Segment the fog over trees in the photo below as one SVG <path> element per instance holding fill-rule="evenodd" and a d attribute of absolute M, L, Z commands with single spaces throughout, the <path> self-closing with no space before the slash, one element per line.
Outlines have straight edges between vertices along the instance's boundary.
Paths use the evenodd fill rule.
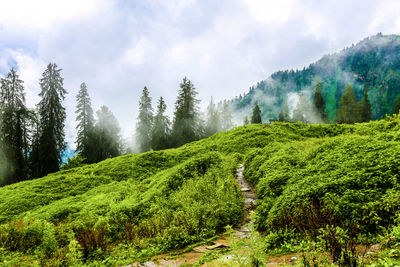
<path fill-rule="evenodd" d="M 61 169 L 66 169 L 90 163 L 94 163 L 128 153 L 137 153 L 178 147 L 189 142 L 208 137 L 218 132 L 232 129 L 234 116 L 232 112 L 230 102 L 225 100 L 215 104 L 212 96 L 204 114 L 200 109 L 200 101 L 197 97 L 198 93 L 193 83 L 185 76 L 180 84 L 171 120 L 166 114 L 167 104 L 162 96 L 157 100 L 154 111 L 150 89 L 144 86 L 137 108 L 139 112 L 136 121 L 132 121 L 136 126 L 132 145 L 127 145 L 122 138 L 119 122 L 110 109 L 104 105 L 94 114 L 91 104 L 90 89 L 83 81 L 76 96 L 76 156 L 65 163 L 63 157 L 67 145 L 65 141 L 65 121 L 67 116 L 63 103 L 67 92 L 63 85 L 62 70 L 54 63 L 49 63 L 40 80 L 40 100 L 34 111 L 25 106 L 24 84 L 13 68 L 0 82 L 0 159 L 3 163 L 0 169 L 0 186 L 27 179 L 38 178 Z M 291 115 L 288 103 L 288 99 L 284 99 L 278 120 L 284 122 L 324 123 L 330 122 L 323 93 L 324 84 L 317 79 L 313 93 L 301 92 Z M 368 87 L 364 88 L 363 98 L 359 100 L 354 92 L 352 85 L 348 84 L 339 104 L 335 117 L 335 123 L 353 123 L 371 120 L 371 104 L 368 97 Z M 256 101 L 250 114 L 246 114 L 243 124 L 256 123 L 263 123 L 262 118 L 263 107 Z"/>

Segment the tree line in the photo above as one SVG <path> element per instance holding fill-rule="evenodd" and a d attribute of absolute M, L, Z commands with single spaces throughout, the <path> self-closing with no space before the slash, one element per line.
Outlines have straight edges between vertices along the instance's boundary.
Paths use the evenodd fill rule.
<path fill-rule="evenodd" d="M 317 80 L 312 97 L 312 101 L 303 91 L 299 96 L 299 99 L 291 115 L 290 115 L 287 101 L 284 102 L 278 116 L 278 121 L 283 122 L 323 123 L 329 123 L 330 121 L 329 115 L 326 107 L 326 103 L 322 93 L 323 84 L 322 84 L 321 80 Z M 368 98 L 368 89 L 365 85 L 363 92 L 363 98 L 360 100 L 357 99 L 353 86 L 351 84 L 347 84 L 336 111 L 333 123 L 346 123 L 351 124 L 359 122 L 369 122 L 372 118 L 372 111 L 371 104 Z M 244 122 L 245 125 L 250 123 L 261 123 L 261 111 L 257 101 L 254 104 L 251 122 L 246 115 Z M 400 96 L 399 98 L 393 112 L 397 114 L 400 108 Z"/>
<path fill-rule="evenodd" d="M 144 87 L 139 103 L 139 114 L 137 120 L 135 141 L 139 152 L 145 152 L 152 149 L 157 150 L 178 147 L 186 143 L 194 141 L 211 136 L 216 132 L 229 130 L 233 127 L 232 118 L 232 113 L 226 100 L 221 103 L 219 108 L 214 102 L 212 97 L 206 111 L 206 113 L 203 117 L 200 111 L 200 101 L 196 97 L 198 94 L 192 82 L 185 77 L 180 85 L 177 98 L 175 102 L 173 117 L 172 122 L 166 114 L 166 104 L 162 96 L 158 99 L 155 114 L 152 105 L 152 100 L 148 88 Z"/>
<path fill-rule="evenodd" d="M 5 77 L 0 79 L 0 186 L 24 180 L 42 177 L 50 173 L 85 163 L 94 163 L 123 154 L 132 152 L 122 140 L 119 123 L 109 108 L 103 105 L 95 114 L 92 108 L 87 85 L 83 82 L 76 97 L 76 107 L 77 135 L 75 139 L 77 156 L 68 160 L 68 163 L 63 165 L 63 155 L 67 146 L 65 139 L 65 128 L 66 112 L 63 103 L 67 92 L 64 86 L 60 68 L 54 63 L 49 63 L 42 75 L 39 82 L 40 88 L 40 101 L 33 110 L 26 107 L 24 82 L 20 78 L 16 71 L 12 68 Z M 228 130 L 233 127 L 231 112 L 226 101 L 219 107 L 211 100 L 204 120 L 199 107 L 200 101 L 196 98 L 197 92 L 190 80 L 185 77 L 180 85 L 172 123 L 166 114 L 166 103 L 162 97 L 158 100 L 156 113 L 154 115 L 148 88 L 144 87 L 139 103 L 139 114 L 137 120 L 135 137 L 138 147 L 138 152 L 176 147 L 195 140 L 210 136 L 216 132 Z"/>

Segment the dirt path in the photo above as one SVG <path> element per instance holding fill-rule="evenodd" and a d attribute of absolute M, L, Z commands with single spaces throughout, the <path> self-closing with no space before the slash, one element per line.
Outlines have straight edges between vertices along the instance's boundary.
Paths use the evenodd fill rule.
<path fill-rule="evenodd" d="M 156 266 L 171 267 L 175 267 L 179 266 L 183 264 L 193 264 L 202 256 L 207 252 L 217 249 L 230 246 L 230 242 L 225 238 L 221 238 L 213 241 L 214 244 L 209 246 L 205 245 L 198 246 L 192 249 L 193 251 L 181 254 L 177 256 L 170 256 L 168 253 L 160 255 L 155 256 L 149 261 L 142 263 L 135 263 L 127 266 L 150 267 Z M 251 232 L 250 232 L 248 224 L 250 223 L 250 212 L 255 209 L 256 205 L 256 194 L 254 189 L 244 178 L 244 167 L 242 163 L 237 170 L 237 181 L 241 191 L 245 200 L 245 211 L 243 221 L 239 228 L 235 230 L 234 235 L 240 238 L 248 238 Z"/>

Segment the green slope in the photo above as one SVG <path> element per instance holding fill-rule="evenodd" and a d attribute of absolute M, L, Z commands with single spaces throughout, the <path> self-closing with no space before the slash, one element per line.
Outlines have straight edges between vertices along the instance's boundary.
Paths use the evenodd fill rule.
<path fill-rule="evenodd" d="M 320 78 L 323 84 L 323 94 L 330 117 L 332 121 L 347 83 L 352 84 L 360 100 L 364 86 L 368 87 L 372 110 L 373 119 L 382 119 L 388 114 L 392 114 L 397 98 L 400 94 L 400 35 L 385 35 L 379 34 L 368 38 L 337 53 L 326 55 L 316 62 L 301 70 L 286 70 L 274 72 L 268 79 L 259 82 L 250 88 L 248 93 L 244 95 L 231 100 L 232 106 L 239 117 L 249 116 L 254 103 L 258 101 L 261 107 L 263 120 L 272 119 L 277 119 L 284 102 L 288 99 L 288 94 L 301 92 L 306 90 L 314 92 L 316 78 Z"/>
<path fill-rule="evenodd" d="M 307 229 L 322 227 L 323 223 L 307 226 L 307 207 L 312 206 L 315 212 L 329 211 L 328 215 L 343 222 L 343 228 L 359 224 L 361 232 L 376 235 L 382 232 L 379 226 L 392 227 L 399 216 L 400 196 L 398 192 L 400 153 L 400 122 L 398 117 L 389 117 L 385 120 L 353 125 L 325 125 L 277 123 L 270 125 L 252 125 L 240 127 L 225 133 L 219 133 L 207 139 L 191 143 L 177 149 L 123 156 L 98 163 L 52 174 L 36 180 L 22 182 L 0 188 L 0 262 L 7 264 L 46 264 L 50 265 L 71 264 L 84 260 L 86 264 L 125 264 L 211 237 L 224 231 L 224 226 L 240 224 L 243 211 L 243 200 L 235 179 L 235 171 L 240 162 L 245 162 L 247 178 L 256 186 L 258 195 L 257 226 L 260 230 L 277 231 L 293 229 L 298 232 Z"/>

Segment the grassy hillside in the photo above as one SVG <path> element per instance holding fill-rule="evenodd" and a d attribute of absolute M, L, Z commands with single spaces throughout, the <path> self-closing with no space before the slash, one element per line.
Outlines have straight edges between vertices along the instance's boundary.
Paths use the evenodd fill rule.
<path fill-rule="evenodd" d="M 247 178 L 256 186 L 259 205 L 256 212 L 257 227 L 271 237 L 266 242 L 265 250 L 274 249 L 307 232 L 314 234 L 327 225 L 333 225 L 345 229 L 356 228 L 358 234 L 374 238 L 395 227 L 399 219 L 400 119 L 396 116 L 379 121 L 353 125 L 325 125 L 278 123 L 270 125 L 252 125 L 240 127 L 225 133 L 219 133 L 207 139 L 191 143 L 177 149 L 123 156 L 86 166 L 59 172 L 36 180 L 22 182 L 0 188 L 0 261 L 4 264 L 47 264 L 52 265 L 85 263 L 114 265 L 125 264 L 211 237 L 224 231 L 225 226 L 240 224 L 243 211 L 243 200 L 235 178 L 235 171 L 240 161 L 245 163 Z"/>
<path fill-rule="evenodd" d="M 388 114 L 392 114 L 396 101 L 400 94 L 400 35 L 385 35 L 379 34 L 365 39 L 354 45 L 336 53 L 326 55 L 316 62 L 301 70 L 284 70 L 275 72 L 268 78 L 251 87 L 245 95 L 232 100 L 231 103 L 236 113 L 244 119 L 244 115 L 250 116 L 255 101 L 257 100 L 261 107 L 263 120 L 272 119 L 277 119 L 284 102 L 290 93 L 298 93 L 304 91 L 314 91 L 316 78 L 320 78 L 323 85 L 323 96 L 326 102 L 326 106 L 332 122 L 347 83 L 352 84 L 360 100 L 362 98 L 364 85 L 368 88 L 372 109 L 373 119 L 382 119 Z"/>

